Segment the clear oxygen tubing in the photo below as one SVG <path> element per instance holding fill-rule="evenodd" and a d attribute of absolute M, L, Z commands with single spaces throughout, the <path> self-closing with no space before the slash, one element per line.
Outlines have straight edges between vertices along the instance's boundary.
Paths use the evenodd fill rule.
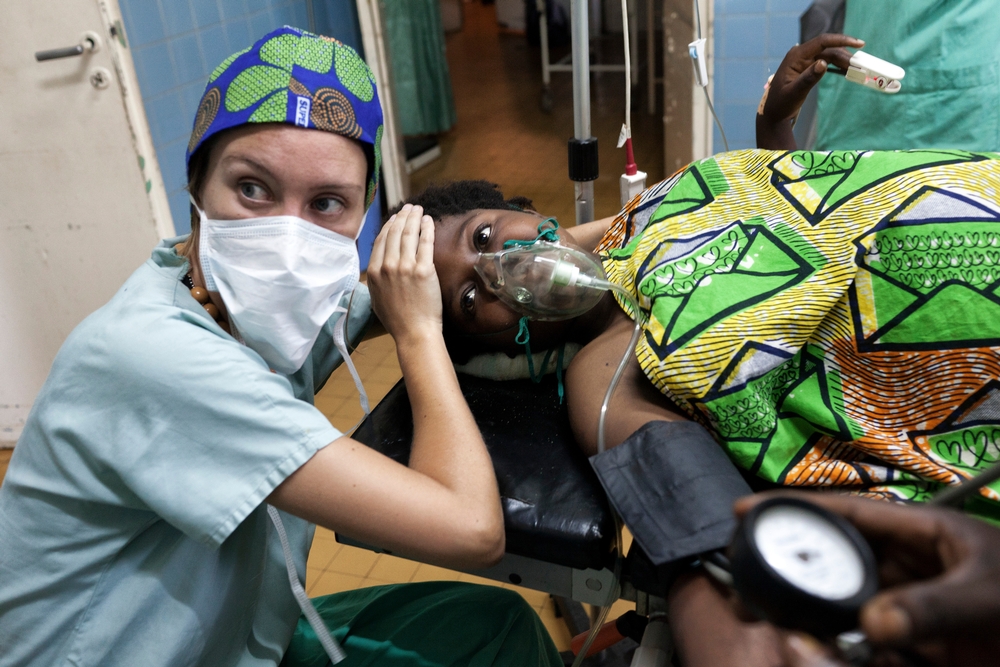
<path fill-rule="evenodd" d="M 635 348 L 642 330 L 641 315 L 637 302 L 631 293 L 611 281 L 602 281 L 600 287 L 613 291 L 623 297 L 631 306 L 635 323 L 629 343 L 610 382 L 601 405 L 598 427 L 598 454 L 605 451 L 605 436 L 606 416 L 610 401 Z M 621 588 L 620 581 L 624 556 L 624 548 L 622 534 L 623 525 L 620 517 L 613 507 L 611 512 L 615 522 L 615 543 L 616 551 L 614 571 L 614 585 L 607 602 L 601 609 L 571 667 L 580 667 L 599 631 L 605 622 L 612 606 L 620 595 Z"/>
<path fill-rule="evenodd" d="M 635 325 L 629 343 L 609 385 L 602 403 L 599 416 L 597 445 L 599 454 L 604 452 L 606 448 L 605 443 L 606 415 L 612 396 L 631 357 L 642 331 L 639 307 L 637 302 L 631 293 L 616 284 L 607 281 L 609 289 L 622 296 L 632 308 Z"/>
<path fill-rule="evenodd" d="M 709 109 L 720 132 L 726 153 L 729 151 L 728 141 L 720 120 L 717 115 L 716 111 L 707 90 L 707 82 L 703 89 L 704 93 Z M 699 0 L 694 0 L 695 16 L 695 24 L 697 32 L 697 39 L 702 39 L 701 19 L 700 15 Z"/>

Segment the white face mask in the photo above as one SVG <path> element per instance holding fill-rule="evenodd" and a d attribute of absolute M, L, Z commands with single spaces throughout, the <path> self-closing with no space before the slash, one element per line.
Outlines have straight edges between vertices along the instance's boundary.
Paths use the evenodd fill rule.
<path fill-rule="evenodd" d="M 199 243 L 200 262 L 207 290 L 219 292 L 226 306 L 233 329 L 247 346 L 254 350 L 276 371 L 288 374 L 298 371 L 311 351 L 321 329 L 337 310 L 343 296 L 353 291 L 359 279 L 359 259 L 355 240 L 293 216 L 279 216 L 232 220 L 211 220 L 199 209 L 201 219 Z M 344 332 L 338 331 L 334 339 L 346 362 L 351 364 L 344 341 Z"/>

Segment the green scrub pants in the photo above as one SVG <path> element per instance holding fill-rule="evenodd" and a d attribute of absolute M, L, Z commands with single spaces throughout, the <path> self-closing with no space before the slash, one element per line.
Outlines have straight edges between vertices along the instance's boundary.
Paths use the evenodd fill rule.
<path fill-rule="evenodd" d="M 333 635 L 345 650 L 347 657 L 338 667 L 384 666 L 393 667 L 488 667 L 562 667 L 563 663 L 546 629 L 537 615 L 521 596 L 510 590 L 458 582 L 427 582 L 365 588 L 313 599 L 315 606 Z M 301 617 L 281 667 L 325 667 L 329 660 L 308 622 Z"/>

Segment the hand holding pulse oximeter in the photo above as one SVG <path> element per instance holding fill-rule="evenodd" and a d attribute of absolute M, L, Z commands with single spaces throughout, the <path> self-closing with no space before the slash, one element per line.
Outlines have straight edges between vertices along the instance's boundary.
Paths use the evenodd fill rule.
<path fill-rule="evenodd" d="M 894 94 L 900 91 L 901 87 L 900 81 L 905 77 L 905 70 L 898 66 L 859 50 L 851 56 L 849 69 L 845 70 L 830 68 L 829 72 L 843 75 L 847 80 L 887 94 Z"/>

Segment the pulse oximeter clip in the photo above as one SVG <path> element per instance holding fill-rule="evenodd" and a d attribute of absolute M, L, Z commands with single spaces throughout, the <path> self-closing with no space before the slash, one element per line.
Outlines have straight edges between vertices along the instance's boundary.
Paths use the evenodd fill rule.
<path fill-rule="evenodd" d="M 859 50 L 852 55 L 849 68 L 845 71 L 831 68 L 830 72 L 844 75 L 847 80 L 887 94 L 896 94 L 901 88 L 901 81 L 905 76 L 905 69 Z"/>

